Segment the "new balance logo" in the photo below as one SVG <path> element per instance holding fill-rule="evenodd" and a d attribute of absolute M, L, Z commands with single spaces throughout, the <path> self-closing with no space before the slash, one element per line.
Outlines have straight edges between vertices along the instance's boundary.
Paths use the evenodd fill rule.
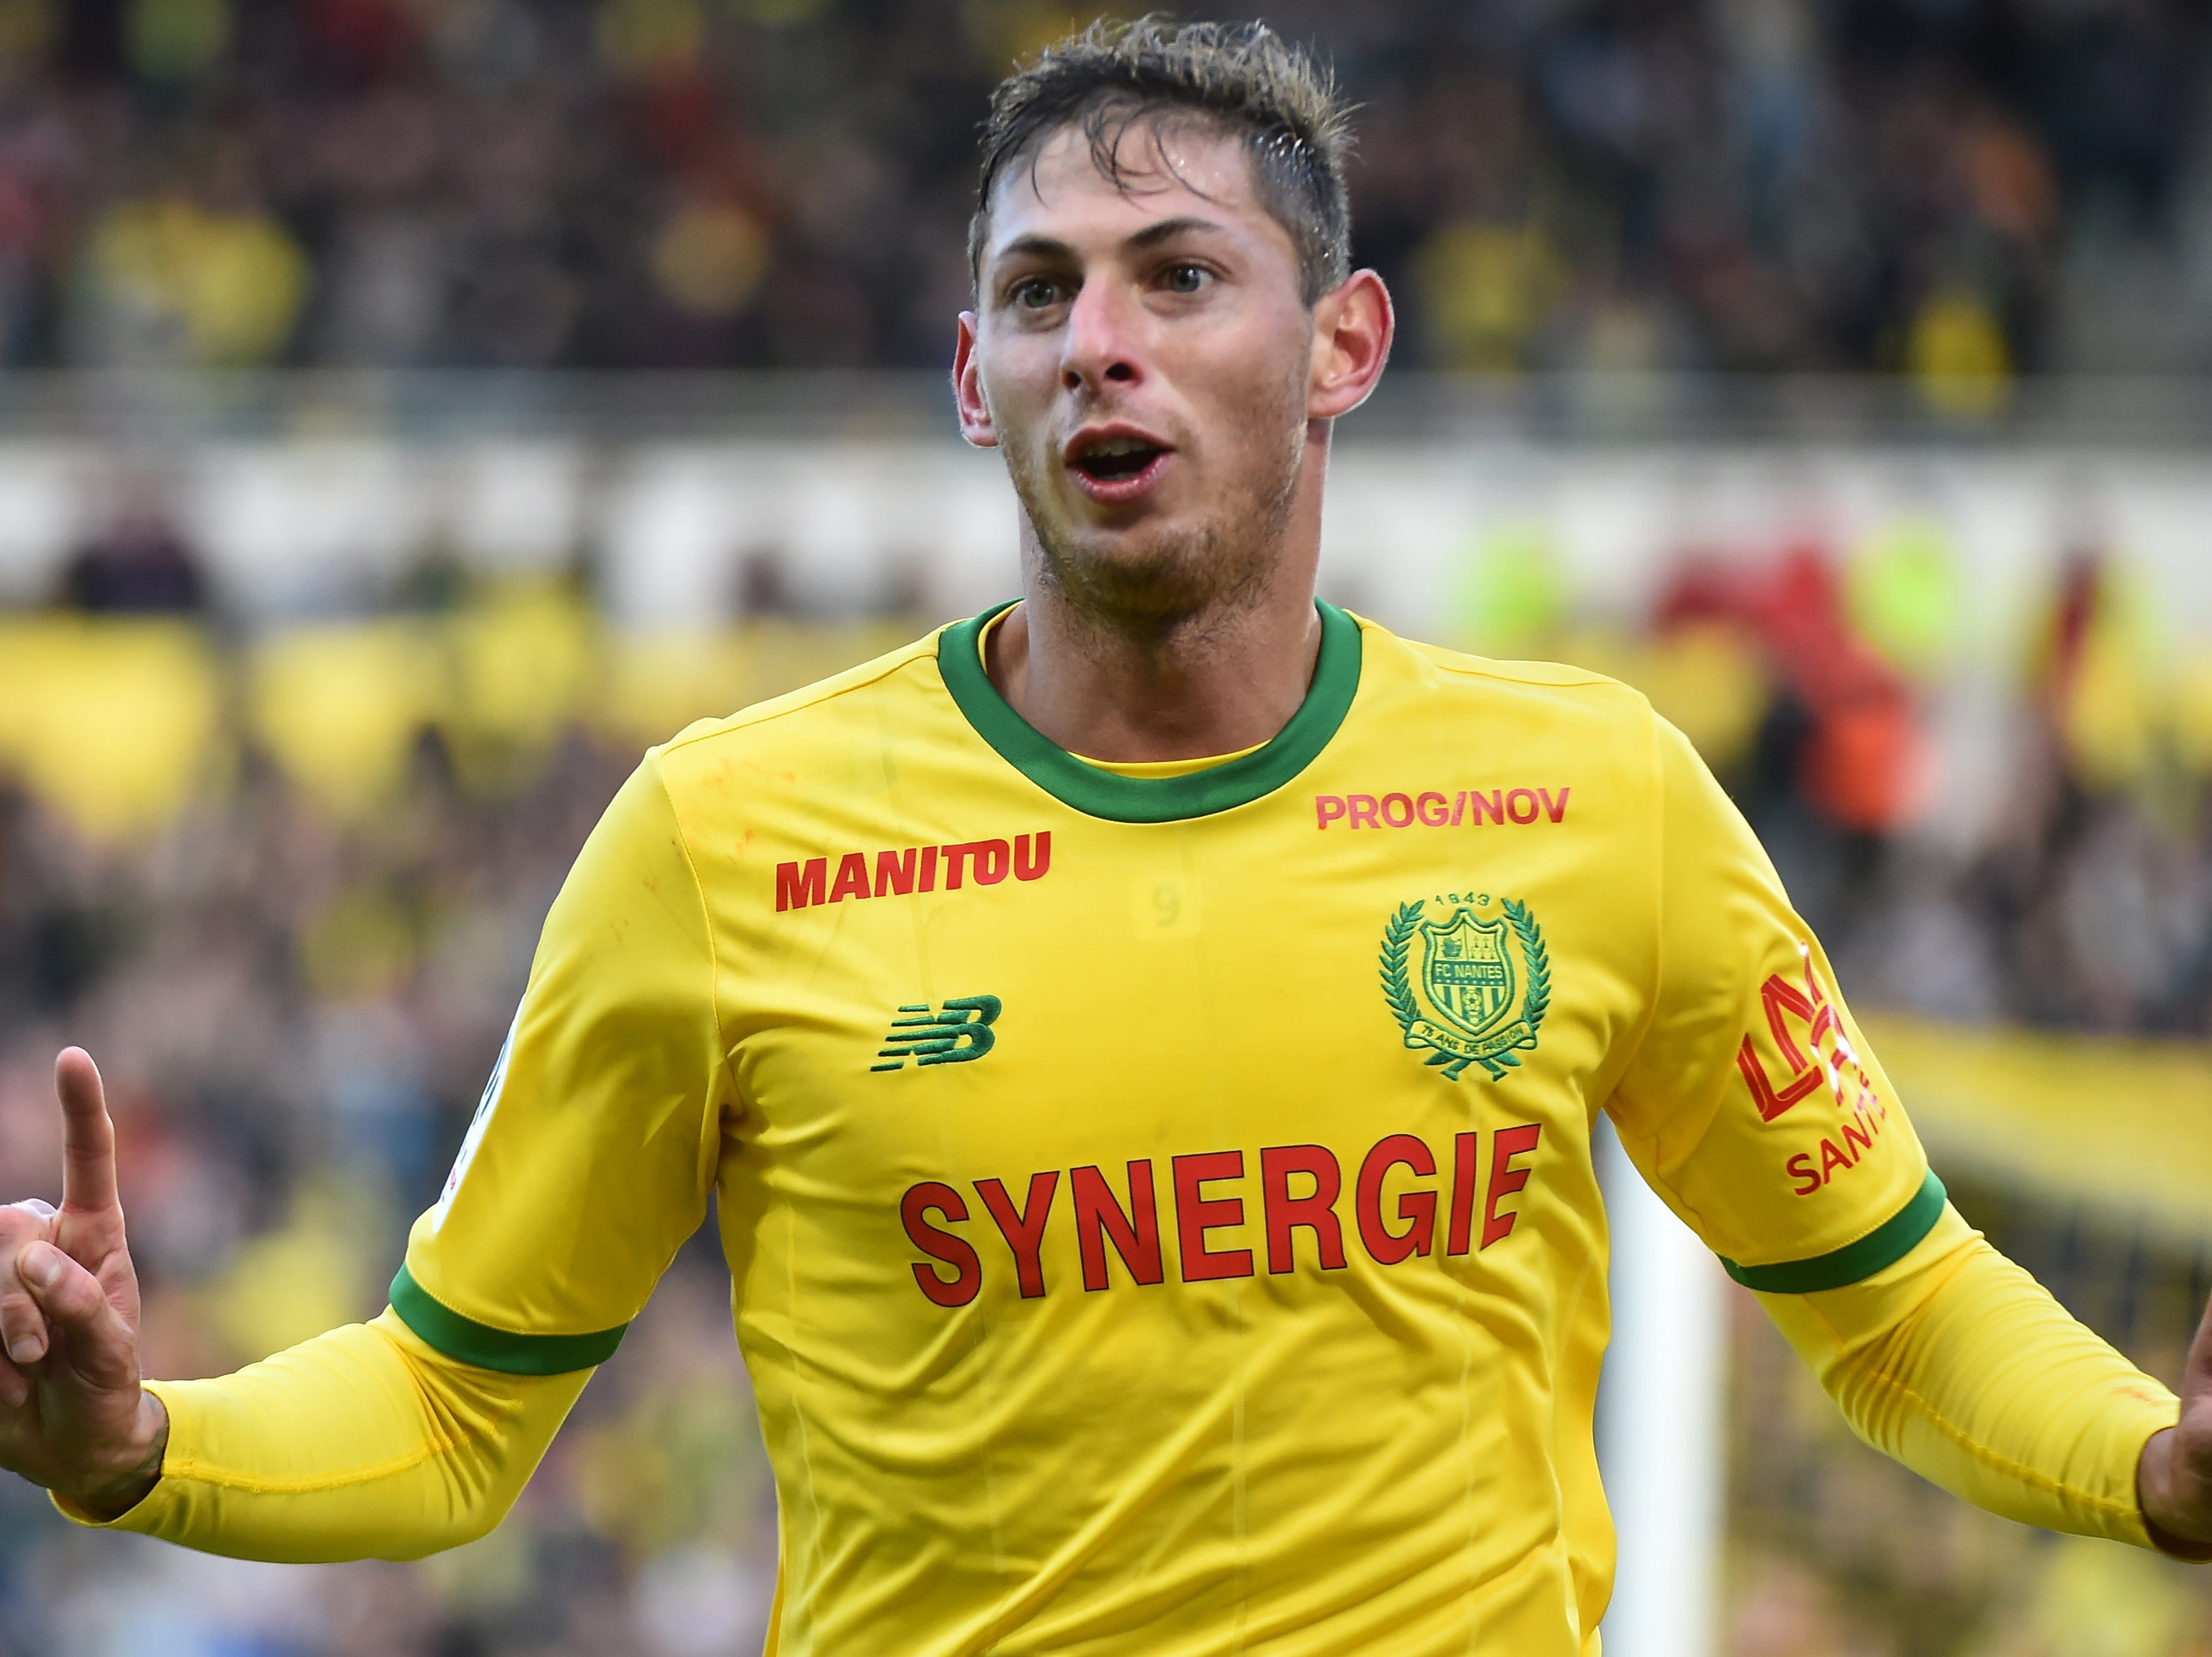
<path fill-rule="evenodd" d="M 999 997 L 980 995 L 948 1000 L 939 1011 L 925 1003 L 900 1006 L 878 1055 L 881 1061 L 870 1066 L 872 1071 L 897 1071 L 911 1058 L 921 1066 L 977 1060 L 991 1051 L 996 1039 L 991 1028 L 1003 1010 Z"/>

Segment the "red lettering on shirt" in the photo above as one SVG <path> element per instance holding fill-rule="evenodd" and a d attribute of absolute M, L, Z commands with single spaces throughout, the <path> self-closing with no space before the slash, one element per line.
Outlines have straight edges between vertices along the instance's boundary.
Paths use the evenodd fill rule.
<path fill-rule="evenodd" d="M 1253 1257 L 1249 1250 L 1208 1251 L 1205 1240 L 1206 1232 L 1243 1223 L 1243 1203 L 1239 1197 L 1206 1199 L 1202 1188 L 1207 1183 L 1243 1177 L 1244 1158 L 1240 1150 L 1175 1156 L 1171 1163 L 1177 1222 L 1181 1274 L 1184 1282 L 1253 1276 Z"/>
<path fill-rule="evenodd" d="M 882 851 L 877 854 L 874 895 L 879 898 L 890 895 L 906 895 L 914 892 L 918 847 L 907 847 L 902 852 Z"/>
<path fill-rule="evenodd" d="M 926 1254 L 954 1268 L 956 1275 L 949 1283 L 932 1267 L 916 1261 L 910 1269 L 922 1293 L 935 1304 L 950 1309 L 963 1306 L 974 1300 L 981 1284 L 981 1265 L 973 1247 L 963 1238 L 930 1224 L 924 1217 L 933 1210 L 956 1222 L 968 1218 L 966 1205 L 957 1190 L 939 1181 L 915 1184 L 904 1193 L 901 1204 L 902 1220 L 908 1239 Z"/>
<path fill-rule="evenodd" d="M 803 866 L 796 861 L 780 863 L 777 868 L 777 912 L 781 913 L 791 908 L 800 908 L 824 902 L 827 859 L 817 858 L 807 860 Z"/>
<path fill-rule="evenodd" d="M 1888 1118 L 1876 1099 L 1860 1106 L 1841 1123 L 1841 1144 L 1826 1136 L 1820 1141 L 1819 1166 L 1815 1168 L 1813 1152 L 1801 1152 L 1788 1158 L 1783 1170 L 1793 1180 L 1793 1195 L 1808 1197 L 1826 1187 L 1835 1178 L 1864 1162 Z"/>
<path fill-rule="evenodd" d="M 837 877 L 830 890 L 828 901 L 834 903 L 848 898 L 866 899 L 871 896 L 867 864 L 864 855 L 859 853 L 851 853 L 844 855 L 841 861 Z"/>
<path fill-rule="evenodd" d="M 956 843 L 835 853 L 836 873 L 830 878 L 830 856 L 781 862 L 776 866 L 776 910 L 778 913 L 849 901 L 930 894 L 938 889 L 940 862 L 945 871 L 944 889 L 952 891 L 968 886 L 994 887 L 1012 874 L 1023 883 L 1042 879 L 1051 869 L 1053 852 L 1051 831 L 1033 834 Z"/>
<path fill-rule="evenodd" d="M 1565 822 L 1571 787 L 1520 787 L 1487 791 L 1461 788 L 1448 795 L 1440 790 L 1394 790 L 1384 793 L 1319 794 L 1313 796 L 1316 831 L 1326 831 L 1339 822 L 1348 831 L 1361 829 L 1531 825 L 1541 821 L 1555 825 Z"/>
<path fill-rule="evenodd" d="M 1778 1083 L 1759 1053 L 1754 1034 L 1745 1035 L 1738 1047 L 1735 1061 L 1762 1122 L 1771 1122 L 1826 1085 L 1838 1111 L 1847 1117 L 1870 1113 L 1878 1117 L 1884 1112 L 1870 1073 L 1860 1062 L 1835 1004 L 1814 968 L 1808 945 L 1799 944 L 1802 989 L 1778 974 L 1768 976 L 1759 991 L 1767 1033 L 1782 1061 L 1785 1079 Z M 1806 1034 L 1801 1047 L 1795 1027 L 1802 1027 Z"/>
<path fill-rule="evenodd" d="M 1532 1172 L 1511 1167 L 1514 1157 L 1534 1150 L 1540 1138 L 1540 1124 L 1528 1124 L 1498 1130 L 1492 1137 L 1491 1173 L 1480 1248 L 1485 1250 L 1512 1233 L 1518 1212 L 1498 1213 L 1498 1205 L 1502 1198 L 1522 1191 L 1528 1184 Z"/>
<path fill-rule="evenodd" d="M 1301 1228 L 1313 1232 L 1317 1255 L 1323 1269 L 1338 1270 L 1346 1267 L 1341 1225 L 1333 1208 L 1341 1188 L 1341 1173 L 1334 1154 L 1319 1144 L 1265 1146 L 1261 1150 L 1262 1206 L 1267 1237 L 1267 1268 L 1271 1274 L 1286 1274 L 1296 1269 L 1292 1233 Z M 1290 1180 L 1294 1174 L 1311 1179 L 1314 1189 L 1301 1197 L 1290 1194 Z"/>
<path fill-rule="evenodd" d="M 1028 882 L 1040 878 L 1049 871 L 1052 853 L 1052 835 L 1050 831 L 1042 831 L 1034 835 L 1024 835 L 1015 837 L 1013 857 L 1013 870 L 1018 881 Z"/>
<path fill-rule="evenodd" d="M 1139 1284 L 1159 1284 L 1164 1277 L 1152 1162 L 1140 1158 L 1127 1164 L 1131 1202 L 1127 1213 L 1121 1208 L 1099 1167 L 1092 1164 L 1072 1169 L 1072 1193 L 1085 1290 L 1089 1293 L 1109 1287 L 1104 1244 L 1110 1240 L 1133 1281 Z"/>
<path fill-rule="evenodd" d="M 1446 1253 L 1456 1257 L 1469 1253 L 1473 1207 L 1477 1188 L 1477 1157 L 1479 1134 L 1471 1131 L 1455 1134 L 1453 1178 Z"/>
<path fill-rule="evenodd" d="M 1450 1192 L 1419 1186 L 1401 1193 L 1387 1213 L 1383 1189 L 1393 1168 L 1407 1167 L 1416 1180 L 1434 1179 L 1439 1167 L 1435 1148 L 1418 1134 L 1387 1134 L 1361 1158 L 1352 1192 L 1354 1226 L 1346 1228 L 1336 1208 L 1345 1187 L 1342 1164 L 1331 1147 L 1307 1144 L 1260 1148 L 1261 1214 L 1269 1276 L 1348 1270 L 1347 1229 L 1376 1266 L 1398 1266 L 1423 1257 L 1442 1261 L 1506 1241 L 1520 1214 L 1500 1205 L 1531 1187 L 1538 1169 L 1516 1164 L 1538 1149 L 1541 1125 L 1528 1122 L 1492 1131 L 1480 1243 L 1473 1236 L 1481 1134 L 1472 1131 L 1452 1136 Z M 1130 1286 L 1157 1286 L 1165 1279 L 1153 1160 L 1141 1157 L 1127 1163 L 1127 1200 L 1098 1164 L 1067 1169 L 1083 1291 L 1102 1292 L 1116 1286 L 1109 1255 L 1118 1255 Z M 1232 1149 L 1173 1156 L 1170 1174 L 1182 1280 L 1194 1283 L 1255 1276 L 1253 1251 L 1208 1247 L 1209 1234 L 1247 1223 L 1247 1201 L 1218 1187 L 1246 1176 L 1246 1153 Z M 987 1267 L 968 1240 L 945 1227 L 969 1218 L 964 1199 L 951 1184 L 932 1181 L 914 1186 L 901 1198 L 901 1221 L 908 1237 L 927 1258 L 910 1266 L 917 1286 L 934 1304 L 954 1310 L 976 1300 Z M 1018 1206 L 1006 1181 L 986 1177 L 971 1182 L 1008 1248 L 1013 1290 L 1021 1300 L 1048 1296 L 1045 1259 L 1060 1170 L 1029 1174 L 1024 1199 Z M 1819 1188 L 1823 1180 L 1808 1154 L 1792 1158 L 1788 1169 L 1801 1195 Z M 1842 1149 L 1827 1141 L 1832 1174 L 1850 1165 L 1848 1133 Z M 1435 1247 L 1439 1205 L 1449 1206 L 1445 1245 Z M 1312 1253 L 1301 1260 L 1296 1237 L 1300 1230 L 1311 1234 Z M 1881 1129 L 1878 1119 L 1859 1119 L 1868 1140 Z"/>
<path fill-rule="evenodd" d="M 976 1181 L 975 1187 L 1015 1257 L 1020 1296 L 1026 1298 L 1042 1297 L 1045 1292 L 1042 1260 L 1043 1236 L 1059 1179 L 1058 1170 L 1047 1170 L 1031 1175 L 1024 1207 L 1017 1211 L 1003 1184 L 994 1178 Z"/>
<path fill-rule="evenodd" d="M 1388 1137 L 1375 1146 L 1363 1162 L 1357 1185 L 1355 1211 L 1363 1242 L 1370 1256 L 1383 1265 L 1395 1265 L 1416 1253 L 1426 1256 L 1431 1245 L 1437 1193 L 1425 1190 L 1410 1191 L 1399 1198 L 1399 1217 L 1407 1223 L 1405 1230 L 1394 1233 L 1387 1228 L 1381 1209 L 1382 1189 L 1389 1168 L 1399 1164 L 1412 1167 L 1419 1176 L 1434 1175 L 1437 1164 L 1425 1143 L 1413 1136 L 1401 1134 Z"/>

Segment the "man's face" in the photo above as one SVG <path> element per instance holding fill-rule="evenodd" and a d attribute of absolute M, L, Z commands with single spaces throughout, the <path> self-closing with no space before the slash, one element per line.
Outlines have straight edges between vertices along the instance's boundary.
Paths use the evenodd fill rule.
<path fill-rule="evenodd" d="M 1280 545 L 1304 457 L 1315 355 L 1315 314 L 1301 300 L 1297 255 L 1287 231 L 1260 204 L 1243 143 L 1199 122 L 1139 123 L 1121 136 L 1120 185 L 1095 166 L 1086 137 L 1073 128 L 1047 137 L 1030 167 L 1011 167 L 992 197 L 975 312 L 963 316 L 957 378 L 969 440 L 1001 447 L 1050 580 L 1093 613 L 1166 619 L 1194 612 L 1264 580 Z"/>

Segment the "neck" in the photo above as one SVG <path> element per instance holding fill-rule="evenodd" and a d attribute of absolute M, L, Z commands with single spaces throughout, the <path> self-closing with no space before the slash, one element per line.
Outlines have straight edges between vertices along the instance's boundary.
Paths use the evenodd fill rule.
<path fill-rule="evenodd" d="M 1103 615 L 1075 602 L 1060 585 L 1048 579 L 1032 529 L 1024 523 L 1024 603 L 992 631 L 987 646 L 987 671 L 1006 701 L 1042 734 L 1071 753 L 1118 763 L 1207 757 L 1253 747 L 1272 739 L 1294 715 L 1305 697 L 1318 656 L 1321 631 L 1314 601 L 1327 440 L 1326 422 L 1311 432 L 1281 539 L 1261 583 L 1173 616 Z"/>

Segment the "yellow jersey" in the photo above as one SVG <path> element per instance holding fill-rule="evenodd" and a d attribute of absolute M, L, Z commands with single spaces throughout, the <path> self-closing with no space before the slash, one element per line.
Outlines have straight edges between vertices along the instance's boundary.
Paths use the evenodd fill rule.
<path fill-rule="evenodd" d="M 714 1198 L 781 1510 L 780 1585 L 768 1648 L 779 1655 L 1462 1654 L 1556 1657 L 1595 1651 L 1613 1546 L 1591 1442 L 1593 1401 L 1607 1330 L 1606 1223 L 1589 1141 L 1602 1109 L 1653 1187 L 1744 1283 L 1791 1294 L 1853 1284 L 1900 1259 L 1942 1216 L 1942 1189 L 1755 840 L 1684 739 L 1626 687 L 1571 668 L 1485 661 L 1415 644 L 1324 604 L 1318 663 L 1304 706 L 1267 744 L 1202 770 L 1133 776 L 1082 762 L 1028 726 L 990 684 L 980 646 L 993 611 L 806 690 L 690 730 L 649 756 L 607 811 L 552 908 L 513 1031 L 443 1194 L 415 1226 L 392 1305 L 419 1337 L 452 1358 L 519 1375 L 557 1375 L 601 1361 Z"/>

